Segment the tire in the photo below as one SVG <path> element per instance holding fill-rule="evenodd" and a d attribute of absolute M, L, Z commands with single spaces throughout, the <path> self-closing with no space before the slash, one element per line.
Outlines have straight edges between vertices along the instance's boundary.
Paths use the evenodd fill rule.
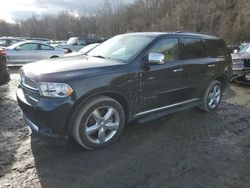
<path fill-rule="evenodd" d="M 99 96 L 92 99 L 80 106 L 77 112 L 73 122 L 73 127 L 72 131 L 74 139 L 82 146 L 88 149 L 93 150 L 102 148 L 107 146 L 115 142 L 120 136 L 124 127 L 125 121 L 125 116 L 123 108 L 117 101 L 109 97 L 105 96 Z"/>
<path fill-rule="evenodd" d="M 221 101 L 223 91 L 222 87 L 222 83 L 216 80 L 212 82 L 207 89 L 203 98 L 203 104 L 199 106 L 199 109 L 206 112 L 210 112 L 216 110 L 218 107 Z"/>

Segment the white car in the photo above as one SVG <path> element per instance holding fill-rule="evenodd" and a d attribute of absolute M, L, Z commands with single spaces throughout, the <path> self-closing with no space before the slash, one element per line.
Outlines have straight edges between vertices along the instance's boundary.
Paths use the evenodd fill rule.
<path fill-rule="evenodd" d="M 28 63 L 46 59 L 60 57 L 64 56 L 66 52 L 66 50 L 59 48 L 54 47 L 49 45 L 42 42 L 34 41 L 23 41 L 25 42 L 20 42 L 10 46 L 5 49 L 5 52 L 7 56 L 7 64 L 10 65 L 22 65 Z"/>

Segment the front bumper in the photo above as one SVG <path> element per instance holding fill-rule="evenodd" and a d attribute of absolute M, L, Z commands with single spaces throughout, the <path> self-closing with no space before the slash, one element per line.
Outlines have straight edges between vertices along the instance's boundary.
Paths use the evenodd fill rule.
<path fill-rule="evenodd" d="M 25 113 L 22 112 L 22 115 L 23 119 L 28 126 L 29 126 L 33 133 L 38 134 L 40 136 L 45 138 L 58 139 L 68 140 L 68 136 L 66 135 L 62 135 L 54 134 L 51 129 L 43 127 L 44 128 L 41 128 L 30 120 Z"/>
<path fill-rule="evenodd" d="M 18 104 L 22 111 L 23 117 L 24 120 L 34 133 L 36 133 L 44 137 L 51 138 L 65 138 L 69 135 L 68 126 L 68 121 L 70 117 L 71 111 L 73 105 L 73 101 L 69 98 L 61 99 L 56 99 L 40 97 L 38 99 L 36 92 L 25 89 L 24 90 L 20 85 L 17 90 L 17 98 Z"/>

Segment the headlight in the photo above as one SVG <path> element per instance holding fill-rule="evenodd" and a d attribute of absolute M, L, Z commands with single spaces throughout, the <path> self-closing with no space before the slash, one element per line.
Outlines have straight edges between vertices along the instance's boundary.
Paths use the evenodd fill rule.
<path fill-rule="evenodd" d="M 39 85 L 41 95 L 46 97 L 61 98 L 69 96 L 73 93 L 73 90 L 68 84 L 64 83 L 58 83 L 44 82 L 40 82 Z"/>
<path fill-rule="evenodd" d="M 235 70 L 240 70 L 244 69 L 244 60 L 240 59 L 234 59 L 233 61 L 232 59 L 233 64 L 232 69 Z"/>

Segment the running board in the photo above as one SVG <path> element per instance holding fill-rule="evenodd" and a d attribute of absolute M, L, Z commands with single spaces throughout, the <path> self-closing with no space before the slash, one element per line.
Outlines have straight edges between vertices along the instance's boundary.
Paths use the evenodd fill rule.
<path fill-rule="evenodd" d="M 180 111 L 196 107 L 202 104 L 200 101 L 196 101 L 194 102 L 193 102 L 189 104 L 177 106 L 160 111 L 151 113 L 137 118 L 135 116 L 135 121 L 137 121 L 139 123 L 144 123 L 158 119 L 163 117 L 177 112 Z"/>

